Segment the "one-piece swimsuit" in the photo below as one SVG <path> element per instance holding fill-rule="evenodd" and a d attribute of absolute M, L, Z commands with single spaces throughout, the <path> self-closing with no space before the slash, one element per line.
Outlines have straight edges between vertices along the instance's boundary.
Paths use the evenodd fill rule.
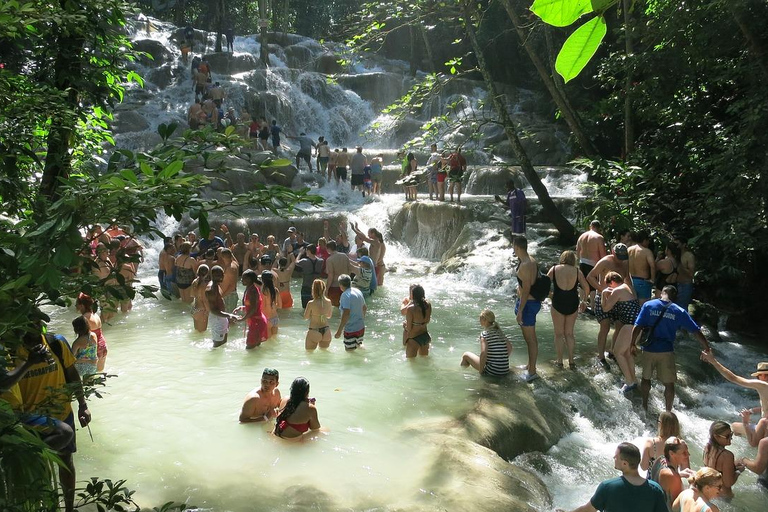
<path fill-rule="evenodd" d="M 578 310 L 579 301 L 578 290 L 578 278 L 571 290 L 565 290 L 559 287 L 557 281 L 554 268 L 553 270 L 553 279 L 552 279 L 554 287 L 552 301 L 552 305 L 554 309 L 563 315 L 570 315 L 574 313 Z"/>

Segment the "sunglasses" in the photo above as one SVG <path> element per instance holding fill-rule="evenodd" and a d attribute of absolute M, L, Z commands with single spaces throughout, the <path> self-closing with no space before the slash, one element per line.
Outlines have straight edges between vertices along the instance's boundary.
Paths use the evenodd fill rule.
<path fill-rule="evenodd" d="M 730 440 L 731 439 L 732 439 L 734 435 L 733 432 L 729 432 L 729 433 L 724 435 L 722 434 L 715 434 L 719 437 L 725 438 Z"/>

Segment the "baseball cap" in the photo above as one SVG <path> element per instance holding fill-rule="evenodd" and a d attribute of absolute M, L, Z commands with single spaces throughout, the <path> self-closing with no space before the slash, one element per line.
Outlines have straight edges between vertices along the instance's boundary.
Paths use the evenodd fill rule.
<path fill-rule="evenodd" d="M 619 243 L 614 246 L 614 255 L 620 260 L 628 260 L 628 250 L 625 244 Z"/>
<path fill-rule="evenodd" d="M 289 227 L 287 231 L 287 232 L 291 233 L 295 233 L 297 232 L 297 228 L 295 227 Z"/>

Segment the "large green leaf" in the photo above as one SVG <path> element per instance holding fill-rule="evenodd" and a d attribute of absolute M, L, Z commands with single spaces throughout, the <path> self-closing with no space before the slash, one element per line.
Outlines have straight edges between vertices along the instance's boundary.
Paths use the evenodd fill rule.
<path fill-rule="evenodd" d="M 595 13 L 600 14 L 604 13 L 607 9 L 618 3 L 618 0 L 591 0 L 592 9 Z"/>
<path fill-rule="evenodd" d="M 593 11 L 592 0 L 536 0 L 531 7 L 531 11 L 537 15 L 546 23 L 554 26 L 561 27 L 569 26 L 573 23 L 580 17 L 585 14 Z"/>
<path fill-rule="evenodd" d="M 597 16 L 583 25 L 573 32 L 565 42 L 558 55 L 556 61 L 556 70 L 563 78 L 567 82 L 576 77 L 583 69 L 593 56 L 606 34 L 606 22 L 602 16 Z"/>

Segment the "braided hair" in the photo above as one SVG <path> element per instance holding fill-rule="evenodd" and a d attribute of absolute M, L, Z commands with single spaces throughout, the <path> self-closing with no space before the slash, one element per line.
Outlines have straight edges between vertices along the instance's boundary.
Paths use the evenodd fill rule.
<path fill-rule="evenodd" d="M 306 401 L 309 394 L 310 386 L 308 380 L 303 377 L 296 377 L 291 385 L 290 392 L 290 396 L 285 406 L 277 416 L 274 431 L 275 435 L 280 436 L 284 428 L 281 427 L 282 422 L 287 420 L 296 410 L 303 401 Z"/>
<path fill-rule="evenodd" d="M 270 296 L 270 304 L 274 305 L 276 303 L 277 291 L 274 284 L 274 274 L 268 270 L 264 270 L 261 275 L 262 280 L 264 288 L 268 289 Z"/>

